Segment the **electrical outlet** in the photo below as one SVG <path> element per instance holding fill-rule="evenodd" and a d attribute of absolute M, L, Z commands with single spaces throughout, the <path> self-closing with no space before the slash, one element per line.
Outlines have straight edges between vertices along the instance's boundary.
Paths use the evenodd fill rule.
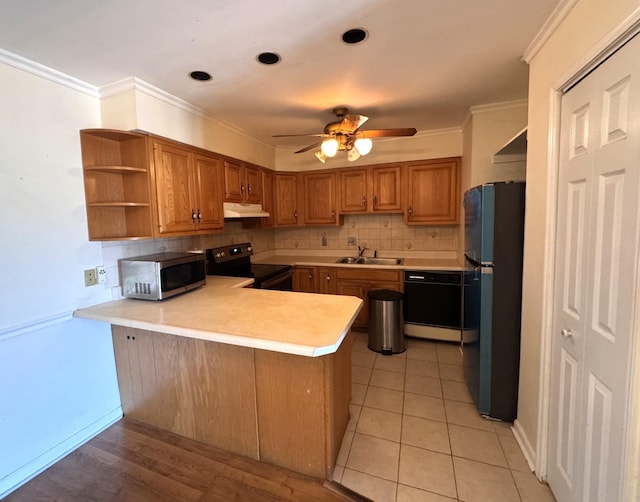
<path fill-rule="evenodd" d="M 84 271 L 85 287 L 87 287 L 92 286 L 97 284 L 96 270 L 94 269 L 88 269 Z"/>
<path fill-rule="evenodd" d="M 348 241 L 347 242 L 348 246 L 356 246 L 357 242 L 356 241 L 356 237 L 348 237 Z"/>
<path fill-rule="evenodd" d="M 104 265 L 100 265 L 95 268 L 96 276 L 97 276 L 97 280 L 99 284 L 106 284 L 107 280 L 107 273 L 106 268 Z"/>
<path fill-rule="evenodd" d="M 321 245 L 325 247 L 328 246 L 328 240 L 326 236 L 322 236 Z"/>

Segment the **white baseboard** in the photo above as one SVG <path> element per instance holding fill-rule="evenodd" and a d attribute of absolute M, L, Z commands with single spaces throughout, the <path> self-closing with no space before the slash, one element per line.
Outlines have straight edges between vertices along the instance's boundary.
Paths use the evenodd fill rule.
<path fill-rule="evenodd" d="M 535 451 L 527 437 L 524 430 L 517 419 L 516 419 L 512 428 L 513 433 L 517 442 L 521 449 L 531 471 L 534 472 L 536 463 L 536 455 Z"/>
<path fill-rule="evenodd" d="M 27 482 L 101 432 L 122 418 L 123 414 L 122 408 L 120 406 L 99 419 L 44 453 L 37 457 L 0 480 L 0 499 L 1 499 Z"/>

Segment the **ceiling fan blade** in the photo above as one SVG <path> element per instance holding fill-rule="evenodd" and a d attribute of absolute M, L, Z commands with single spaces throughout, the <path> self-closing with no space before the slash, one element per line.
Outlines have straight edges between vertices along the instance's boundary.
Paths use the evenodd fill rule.
<path fill-rule="evenodd" d="M 360 138 L 368 138 L 389 137 L 393 137 L 412 136 L 416 134 L 417 130 L 414 128 L 397 128 L 393 129 L 378 129 L 362 131 L 359 131 L 354 134 L 355 137 Z"/>
<path fill-rule="evenodd" d="M 306 152 L 315 148 L 319 148 L 322 143 L 323 142 L 319 142 L 310 145 L 306 147 L 294 152 L 295 153 L 302 153 Z"/>
<path fill-rule="evenodd" d="M 355 114 L 345 114 L 337 128 L 337 131 L 342 133 L 351 134 L 354 132 L 368 120 L 367 116 Z"/>
<path fill-rule="evenodd" d="M 318 133 L 320 134 L 280 134 L 271 136 L 274 138 L 281 137 L 323 137 L 327 136 L 327 135 L 323 133 Z"/>

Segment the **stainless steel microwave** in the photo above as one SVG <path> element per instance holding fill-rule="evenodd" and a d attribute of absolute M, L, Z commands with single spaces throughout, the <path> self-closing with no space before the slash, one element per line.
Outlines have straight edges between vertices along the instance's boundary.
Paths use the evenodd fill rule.
<path fill-rule="evenodd" d="M 205 284 L 205 259 L 203 253 L 188 253 L 167 252 L 131 258 L 121 259 L 120 264 L 122 291 L 124 297 L 152 300 L 162 300 L 194 289 Z"/>

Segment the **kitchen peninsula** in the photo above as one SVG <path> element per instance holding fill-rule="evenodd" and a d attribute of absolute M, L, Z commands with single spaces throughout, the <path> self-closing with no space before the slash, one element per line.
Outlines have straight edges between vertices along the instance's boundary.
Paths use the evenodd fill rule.
<path fill-rule="evenodd" d="M 206 285 L 194 291 L 160 302 L 124 299 L 77 310 L 73 316 L 111 324 L 122 407 L 126 416 L 220 448 L 320 478 L 330 478 L 348 421 L 351 386 L 349 330 L 363 304 L 356 297 L 309 294 L 242 288 L 252 280 L 209 276 Z"/>

